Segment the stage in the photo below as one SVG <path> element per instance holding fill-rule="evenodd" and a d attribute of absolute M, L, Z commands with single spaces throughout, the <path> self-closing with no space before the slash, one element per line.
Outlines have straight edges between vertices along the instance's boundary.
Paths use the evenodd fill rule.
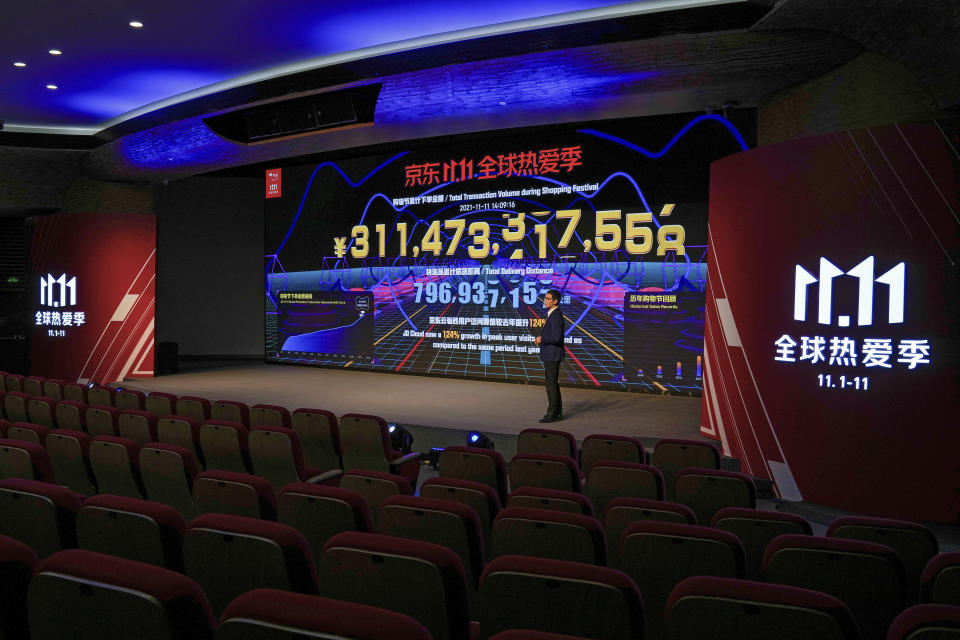
<path fill-rule="evenodd" d="M 546 408 L 546 393 L 541 385 L 507 383 L 245 362 L 238 364 L 214 364 L 152 379 L 131 379 L 124 383 L 128 388 L 204 397 L 212 401 L 223 399 L 280 405 L 292 410 L 302 407 L 326 409 L 338 415 L 351 412 L 377 415 L 408 428 L 414 436 L 414 449 L 425 452 L 431 447 L 465 443 L 466 432 L 476 429 L 490 436 L 507 459 L 514 454 L 516 435 L 524 428 L 544 426 L 570 432 L 579 440 L 595 432 L 639 437 L 648 448 L 661 438 L 672 437 L 700 439 L 700 399 L 578 388 L 562 388 L 565 421 L 544 425 L 538 423 Z"/>

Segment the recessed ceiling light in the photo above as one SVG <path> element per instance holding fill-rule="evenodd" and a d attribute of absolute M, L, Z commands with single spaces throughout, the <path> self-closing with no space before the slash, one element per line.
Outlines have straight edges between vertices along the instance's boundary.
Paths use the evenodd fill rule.
<path fill-rule="evenodd" d="M 58 89 L 58 86 L 55 84 L 47 84 L 46 87 L 47 89 L 54 90 Z"/>
<path fill-rule="evenodd" d="M 63 52 L 57 49 L 50 49 L 48 53 L 52 55 L 61 55 L 62 53 Z"/>
<path fill-rule="evenodd" d="M 129 26 L 133 27 L 134 28 L 141 28 L 144 26 L 142 22 L 134 20 L 129 22 Z"/>
<path fill-rule="evenodd" d="M 13 63 L 15 67 L 21 67 L 19 68 L 25 67 L 27 66 L 25 62 L 19 61 Z"/>

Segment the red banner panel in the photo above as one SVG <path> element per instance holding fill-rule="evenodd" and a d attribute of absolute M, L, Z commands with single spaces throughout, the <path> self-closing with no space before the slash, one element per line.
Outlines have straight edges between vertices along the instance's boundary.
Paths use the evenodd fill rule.
<path fill-rule="evenodd" d="M 31 254 L 34 292 L 32 308 L 31 374 L 83 382 L 94 381 L 102 383 L 132 377 L 152 377 L 154 373 L 154 334 L 156 247 L 156 217 L 151 215 L 103 214 L 60 214 L 34 218 Z"/>
<path fill-rule="evenodd" d="M 709 220 L 710 263 L 707 284 L 702 431 L 722 441 L 726 453 L 741 459 L 745 473 L 772 479 L 781 498 L 812 502 L 863 514 L 943 522 L 958 520 L 960 430 L 958 426 L 958 320 L 960 316 L 960 228 L 957 178 L 960 168 L 953 142 L 939 123 L 880 126 L 797 140 L 730 156 L 712 164 Z"/>

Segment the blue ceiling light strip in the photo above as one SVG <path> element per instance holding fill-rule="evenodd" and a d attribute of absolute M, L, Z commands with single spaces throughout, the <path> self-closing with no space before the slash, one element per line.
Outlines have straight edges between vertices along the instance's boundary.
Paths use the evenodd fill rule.
<path fill-rule="evenodd" d="M 709 121 L 716 121 L 725 127 L 740 146 L 742 151 L 747 151 L 749 147 L 739 130 L 729 120 L 722 116 L 714 114 L 706 114 L 694 118 L 686 125 L 659 151 L 651 151 L 621 138 L 593 129 L 582 129 L 577 132 L 605 139 L 638 152 L 648 158 L 655 159 L 663 156 L 691 129 L 702 122 Z"/>

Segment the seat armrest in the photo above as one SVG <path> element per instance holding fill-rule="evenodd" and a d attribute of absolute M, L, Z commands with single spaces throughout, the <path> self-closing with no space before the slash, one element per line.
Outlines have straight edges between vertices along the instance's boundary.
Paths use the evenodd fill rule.
<path fill-rule="evenodd" d="M 310 484 L 338 484 L 332 480 L 338 479 L 344 472 L 340 469 L 332 469 L 307 479 L 306 482 Z"/>

